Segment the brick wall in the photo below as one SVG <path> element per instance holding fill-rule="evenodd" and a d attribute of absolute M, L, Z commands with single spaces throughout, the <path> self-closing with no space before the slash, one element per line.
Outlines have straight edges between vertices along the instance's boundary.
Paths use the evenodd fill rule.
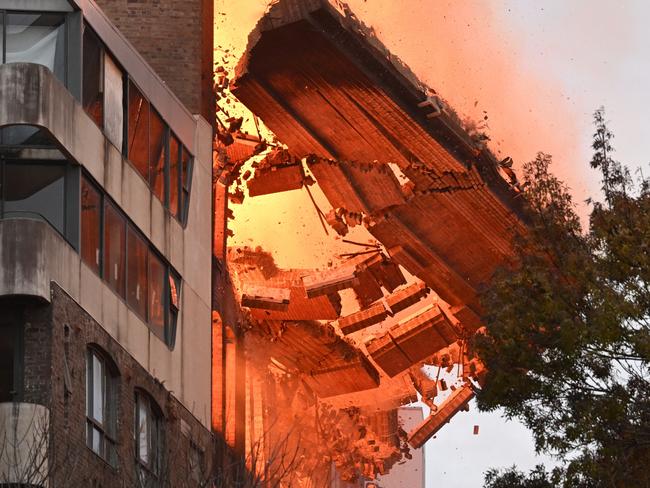
<path fill-rule="evenodd" d="M 163 412 L 164 450 L 163 472 L 160 486 L 177 487 L 199 486 L 190 473 L 190 441 L 201 448 L 205 465 L 200 477 L 206 479 L 213 463 L 214 443 L 212 435 L 158 382 L 123 349 L 118 343 L 57 285 L 52 284 L 52 305 L 29 305 L 24 308 L 25 326 L 25 401 L 44 404 L 50 408 L 51 420 L 50 434 L 53 486 L 114 487 L 136 487 L 134 440 L 135 389 L 144 390 L 153 398 Z M 86 446 L 86 353 L 89 345 L 94 345 L 102 350 L 114 361 L 119 371 L 116 396 L 117 414 L 117 447 L 118 467 L 112 467 Z M 66 369 L 69 381 L 66 385 Z"/>
<path fill-rule="evenodd" d="M 213 123 L 214 114 L 211 91 L 212 84 L 213 48 L 213 0 L 95 0 L 111 20 L 168 85 L 191 112 L 203 115 L 209 122 Z"/>

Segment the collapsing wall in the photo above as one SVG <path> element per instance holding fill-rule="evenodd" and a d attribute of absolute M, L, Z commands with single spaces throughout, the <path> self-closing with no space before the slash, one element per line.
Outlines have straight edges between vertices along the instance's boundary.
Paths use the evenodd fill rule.
<path fill-rule="evenodd" d="M 433 408 L 438 389 L 446 390 L 446 383 L 423 376 L 420 367 L 426 363 L 449 369 L 450 362 L 459 364 L 459 386 L 408 439 L 415 448 L 420 446 L 465 405 L 473 396 L 472 381 L 482 378 L 481 364 L 466 348 L 467 339 L 480 328 L 482 310 L 476 292 L 499 265 L 513 258 L 512 237 L 525 227 L 516 179 L 504 180 L 500 166 L 480 141 L 466 134 L 456 117 L 435 92 L 419 84 L 403 67 L 392 63 L 349 13 L 336 12 L 327 2 L 283 0 L 274 4 L 250 37 L 249 49 L 240 63 L 232 87 L 233 93 L 274 132 L 281 145 L 268 152 L 267 142 L 224 127 L 218 163 L 226 172 L 225 181 L 245 181 L 246 191 L 239 189 L 229 197 L 232 203 L 243 204 L 243 199 L 318 186 L 333 208 L 327 212 L 318 211 L 321 224 L 342 238 L 353 228 L 363 227 L 377 242 L 333 261 L 327 269 L 279 269 L 251 249 L 230 249 L 228 260 L 241 304 L 246 310 L 250 332 L 257 337 L 272 370 L 276 368 L 300 380 L 302 389 L 318 401 L 348 409 L 355 405 L 384 405 L 384 412 L 416 399 L 415 390 Z M 384 467 L 373 461 L 372 468 L 360 467 L 358 460 L 346 460 L 370 478 Z M 241 164 L 246 158 L 267 150 L 240 178 Z"/>

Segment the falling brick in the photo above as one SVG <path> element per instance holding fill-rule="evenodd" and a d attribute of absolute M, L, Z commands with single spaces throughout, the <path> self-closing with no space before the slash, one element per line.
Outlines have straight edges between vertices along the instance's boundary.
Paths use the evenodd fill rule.
<path fill-rule="evenodd" d="M 270 194 L 298 189 L 302 188 L 304 175 L 301 163 L 299 163 L 280 166 L 274 166 L 258 168 L 255 172 L 254 176 L 246 183 L 251 197 Z"/>
<path fill-rule="evenodd" d="M 387 316 L 387 312 L 383 303 L 377 303 L 368 308 L 339 319 L 338 324 L 342 332 L 347 335 L 375 324 L 382 322 Z"/>
<path fill-rule="evenodd" d="M 414 448 L 420 448 L 428 440 L 432 437 L 459 411 L 473 398 L 474 394 L 473 390 L 470 385 L 465 385 L 454 392 L 441 404 L 436 412 L 432 414 L 413 430 L 409 434 L 408 442 Z"/>
<path fill-rule="evenodd" d="M 418 302 L 429 293 L 429 290 L 423 282 L 419 282 L 411 285 L 390 295 L 386 299 L 386 303 L 392 314 L 395 314 Z"/>

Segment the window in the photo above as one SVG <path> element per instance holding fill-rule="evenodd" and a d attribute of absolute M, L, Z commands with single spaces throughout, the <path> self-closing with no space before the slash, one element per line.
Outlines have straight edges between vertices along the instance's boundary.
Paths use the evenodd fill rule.
<path fill-rule="evenodd" d="M 20 401 L 22 394 L 22 325 L 19 319 L 19 311 L 11 310 L 8 306 L 3 306 L 3 312 L 0 317 L 0 403 L 5 402 Z"/>
<path fill-rule="evenodd" d="M 84 109 L 88 114 L 97 124 L 101 128 L 103 127 L 104 95 L 103 97 L 104 87 L 102 71 L 103 65 L 103 45 L 97 36 L 89 27 L 85 26 L 83 36 L 83 85 L 82 100 Z"/>
<path fill-rule="evenodd" d="M 128 275 L 127 280 L 128 284 L 127 301 L 130 306 L 146 321 L 147 317 L 147 287 L 148 283 L 147 274 L 147 266 L 149 249 L 148 245 L 145 241 L 130 224 L 128 230 L 128 246 L 127 250 L 128 260 Z"/>
<path fill-rule="evenodd" d="M 137 88 L 132 81 L 129 80 L 128 90 L 128 158 L 142 176 L 149 182 L 149 121 L 150 109 L 148 101 Z"/>
<path fill-rule="evenodd" d="M 180 307 L 181 278 L 171 269 L 169 271 L 169 314 L 167 320 L 166 341 L 170 348 L 173 348 L 175 344 L 176 330 L 178 314 Z"/>
<path fill-rule="evenodd" d="M 35 13 L 5 13 L 6 29 L 3 33 L 4 41 L 4 63 L 26 62 L 44 65 L 52 71 L 59 80 L 65 83 L 65 63 L 66 59 L 65 52 L 65 14 Z"/>
<path fill-rule="evenodd" d="M 60 234 L 65 235 L 65 212 L 66 208 L 65 195 L 65 183 L 66 169 L 65 164 L 59 164 L 55 162 L 42 163 L 38 161 L 13 160 L 2 164 L 2 218 L 34 218 L 44 220 L 54 227 Z"/>
<path fill-rule="evenodd" d="M 110 203 L 106 201 L 104 207 L 104 264 L 103 277 L 107 282 L 121 297 L 125 297 L 125 273 L 126 259 L 125 252 L 126 230 L 126 223 L 124 218 L 120 212 Z"/>
<path fill-rule="evenodd" d="M 189 206 L 189 200 L 192 176 L 192 160 L 190 155 L 187 150 L 183 147 L 182 154 L 182 212 L 180 216 L 183 223 L 187 222 Z"/>
<path fill-rule="evenodd" d="M 150 159 L 149 182 L 152 192 L 158 197 L 161 202 L 165 203 L 165 186 L 166 180 L 165 173 L 165 152 L 167 136 L 167 129 L 162 119 L 155 110 L 152 109 L 150 119 Z"/>
<path fill-rule="evenodd" d="M 180 206 L 179 201 L 179 195 L 181 191 L 181 157 L 182 147 L 176 137 L 172 134 L 170 137 L 169 164 L 170 181 L 169 194 L 169 209 L 172 214 L 177 217 L 180 215 L 179 210 Z"/>
<path fill-rule="evenodd" d="M 13 125 L 0 129 L 0 219 L 20 219 L 43 220 L 56 230 L 67 242 L 77 249 L 79 244 L 80 192 L 79 178 L 80 168 L 69 163 L 61 152 L 53 146 L 51 137 L 46 131 L 30 125 Z"/>
<path fill-rule="evenodd" d="M 101 230 L 102 210 L 101 195 L 97 188 L 84 177 L 81 184 L 81 254 L 83 261 L 97 273 L 100 274 L 101 260 Z"/>
<path fill-rule="evenodd" d="M 149 322 L 154 332 L 160 337 L 164 339 L 165 337 L 164 329 L 166 312 L 166 293 L 167 289 L 166 280 L 166 270 L 161 260 L 157 257 L 155 253 L 149 252 Z"/>
<path fill-rule="evenodd" d="M 114 467 L 117 461 L 115 445 L 117 425 L 116 399 L 117 393 L 117 379 L 116 370 L 112 364 L 107 360 L 105 355 L 94 349 L 89 349 L 87 356 L 87 389 L 86 402 L 87 424 L 87 446 Z"/>
<path fill-rule="evenodd" d="M 162 431 L 163 417 L 159 408 L 149 395 L 137 390 L 135 398 L 135 410 L 134 414 L 135 420 L 135 449 L 138 471 L 141 481 L 144 486 L 150 486 L 154 484 L 155 480 L 161 474 L 163 450 L 163 435 Z"/>
<path fill-rule="evenodd" d="M 105 135 L 129 160 L 132 165 L 146 181 L 153 194 L 158 198 L 174 217 L 185 225 L 191 184 L 192 162 L 191 156 L 176 135 L 172 134 L 169 127 L 155 108 L 111 56 L 102 42 L 90 27 L 85 24 L 83 38 L 83 105 L 85 110 L 103 130 Z M 128 103 L 122 103 L 125 96 Z"/>
<path fill-rule="evenodd" d="M 161 258 L 149 242 L 114 204 L 100 190 L 85 174 L 81 183 L 81 246 L 80 253 L 83 261 L 100 275 L 117 294 L 124 298 L 129 308 L 136 312 L 155 334 L 172 349 L 175 344 L 178 315 L 180 307 L 182 279 L 165 260 Z"/>

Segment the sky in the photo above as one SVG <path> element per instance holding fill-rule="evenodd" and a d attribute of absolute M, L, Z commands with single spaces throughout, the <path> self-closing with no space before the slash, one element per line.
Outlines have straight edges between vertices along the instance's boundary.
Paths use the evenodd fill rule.
<path fill-rule="evenodd" d="M 583 200 L 599 195 L 598 175 L 589 168 L 593 112 L 603 105 L 614 134 L 615 157 L 633 169 L 640 168 L 650 175 L 650 151 L 644 143 L 650 140 L 650 128 L 645 111 L 650 105 L 650 68 L 647 52 L 650 48 L 650 2 L 643 0 L 410 0 L 347 0 L 350 7 L 363 22 L 373 27 L 378 37 L 425 82 L 442 95 L 461 115 L 480 120 L 486 115 L 492 150 L 502 156 L 512 156 L 517 167 L 534 157 L 539 150 L 554 156 L 553 170 L 570 188 L 583 216 L 589 211 Z M 549 458 L 536 458 L 531 436 L 519 422 L 507 422 L 497 413 L 480 413 L 473 407 L 470 412 L 458 414 L 426 447 L 427 487 L 469 488 L 482 486 L 483 472 L 492 467 L 504 467 L 514 464 L 527 469 Z M 217 34 L 229 39 L 235 45 L 243 46 L 247 35 L 268 2 L 260 0 L 231 2 L 216 0 L 216 10 L 229 14 Z M 234 238 L 242 243 L 259 241 L 260 235 L 246 234 L 243 224 L 265 205 L 262 199 L 252 207 L 235 209 L 236 218 L 242 225 Z M 299 246 L 306 228 L 319 233 L 318 226 L 307 225 L 291 234 L 277 232 L 276 222 L 268 221 L 267 228 L 259 231 Z M 311 206 L 306 196 L 295 192 L 286 212 Z M 277 222 L 290 221 L 297 216 L 280 215 Z M 327 260 L 324 246 L 318 253 L 320 261 Z M 479 436 L 472 434 L 474 424 L 479 426 Z"/>

